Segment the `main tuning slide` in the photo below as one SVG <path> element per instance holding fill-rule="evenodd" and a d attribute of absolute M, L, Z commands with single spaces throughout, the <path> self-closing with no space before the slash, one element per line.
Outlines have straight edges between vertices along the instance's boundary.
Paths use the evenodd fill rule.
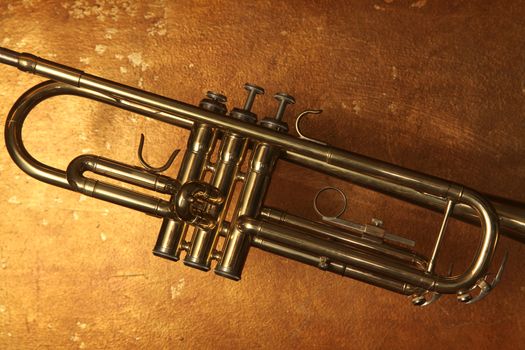
<path fill-rule="evenodd" d="M 297 117 L 295 125 L 298 136 L 290 135 L 285 118 L 286 106 L 295 102 L 294 98 L 284 93 L 277 93 L 278 106 L 274 116 L 259 119 L 253 110 L 256 96 L 264 94 L 264 88 L 246 83 L 247 96 L 244 106 L 228 110 L 225 96 L 211 91 L 195 106 L 107 80 L 33 55 L 0 48 L 0 62 L 49 79 L 28 90 L 14 104 L 6 121 L 5 136 L 7 148 L 14 162 L 29 175 L 41 181 L 158 217 L 163 220 L 153 254 L 175 261 L 182 257 L 185 265 L 206 271 L 213 267 L 216 274 L 239 281 L 251 246 L 331 272 L 378 286 L 409 297 L 414 305 L 424 306 L 436 301 L 444 294 L 455 294 L 460 302 L 472 303 L 485 297 L 500 280 L 507 258 L 507 254 L 496 269 L 490 267 L 500 232 L 520 242 L 525 242 L 525 208 L 522 204 L 491 198 L 461 185 L 333 147 L 322 141 L 304 135 L 299 126 L 304 116 L 322 113 L 318 110 L 306 110 Z M 53 168 L 34 159 L 23 146 L 22 131 L 24 121 L 33 108 L 50 97 L 72 95 L 101 102 L 188 130 L 190 134 L 176 179 L 163 175 L 180 152 L 175 150 L 164 165 L 154 166 L 147 163 L 142 155 L 144 140 L 142 135 L 138 150 L 139 167 L 94 155 L 82 155 L 72 160 L 66 170 Z M 265 205 L 264 200 L 275 166 L 278 161 L 290 162 L 441 213 L 443 217 L 430 257 L 414 251 L 414 242 L 384 228 L 381 220 L 375 219 L 368 225 L 341 219 L 346 207 L 346 195 L 337 188 L 322 188 L 312 200 L 320 221 L 313 221 Z M 480 226 L 478 246 L 469 266 L 460 274 L 438 274 L 435 269 L 449 220 L 453 217 Z M 318 195 L 329 190 L 343 200 L 343 209 L 336 215 L 324 215 L 317 204 Z M 89 177 L 85 173 L 92 173 L 156 192 L 164 197 L 148 195 Z M 236 204 L 231 200 L 237 183 L 242 183 Z M 228 222 L 226 214 L 231 207 L 233 215 Z M 246 161 L 247 171 L 240 171 Z"/>

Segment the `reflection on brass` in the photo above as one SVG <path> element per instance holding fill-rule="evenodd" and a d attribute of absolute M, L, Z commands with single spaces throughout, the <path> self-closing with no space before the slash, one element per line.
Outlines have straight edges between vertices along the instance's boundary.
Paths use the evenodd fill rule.
<path fill-rule="evenodd" d="M 239 281 L 251 246 L 328 271 L 372 284 L 411 297 L 414 305 L 427 305 L 439 299 L 442 294 L 456 294 L 459 301 L 471 303 L 484 297 L 499 282 L 507 257 L 503 259 L 495 278 L 490 282 L 487 277 L 500 232 L 520 242 L 525 242 L 525 220 L 523 205 L 492 198 L 460 185 L 336 148 L 302 134 L 298 125 L 302 116 L 320 111 L 310 110 L 303 112 L 297 122 L 299 137 L 289 136 L 287 124 L 283 121 L 286 105 L 296 101 L 284 93 L 275 94 L 279 106 L 275 117 L 258 120 L 256 114 L 251 111 L 256 95 L 264 93 L 262 88 L 247 83 L 248 97 L 245 106 L 227 111 L 226 97 L 210 91 L 197 107 L 117 83 L 31 55 L 0 48 L 0 62 L 51 79 L 32 88 L 20 97 L 9 113 L 5 131 L 6 144 L 13 161 L 29 175 L 44 182 L 156 216 L 163 220 L 157 242 L 153 251 L 155 255 L 177 261 L 184 252 L 186 265 L 207 271 L 216 259 L 215 273 Z M 139 157 L 143 167 L 132 166 L 94 155 L 83 155 L 74 159 L 65 170 L 55 169 L 34 159 L 25 148 L 21 137 L 24 120 L 33 108 L 43 101 L 57 95 L 76 95 L 134 112 L 191 131 L 177 179 L 159 174 L 169 167 L 178 151 L 172 154 L 165 166 L 155 167 L 148 165 L 142 156 L 143 138 L 140 145 Z M 340 218 L 323 216 L 314 204 L 323 222 L 315 222 L 289 214 L 282 210 L 265 207 L 264 200 L 277 161 L 291 162 L 445 214 L 430 260 L 411 249 L 413 241 L 385 231 L 381 220 L 376 219 L 369 225 L 354 223 Z M 469 267 L 459 275 L 438 275 L 434 268 L 450 216 L 481 226 L 481 233 L 478 248 Z M 85 176 L 86 171 L 171 196 L 167 199 L 140 193 Z M 242 182 L 242 188 L 230 223 L 225 218 L 236 182 Z M 211 163 L 211 156 L 219 143 L 217 161 Z M 250 161 L 246 173 L 241 172 L 243 161 Z M 211 172 L 210 184 L 204 180 L 205 172 Z M 223 244 L 218 244 L 220 236 L 225 238 Z"/>

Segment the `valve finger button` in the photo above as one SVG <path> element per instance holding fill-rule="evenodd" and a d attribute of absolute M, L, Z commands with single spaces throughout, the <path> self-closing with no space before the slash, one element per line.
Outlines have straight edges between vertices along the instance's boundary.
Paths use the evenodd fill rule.
<path fill-rule="evenodd" d="M 256 85 L 245 83 L 244 87 L 249 93 L 244 106 L 243 109 L 246 111 L 251 111 L 256 95 L 260 94 L 264 94 L 264 89 Z"/>
<path fill-rule="evenodd" d="M 285 93 L 280 92 L 274 95 L 274 98 L 280 102 L 279 105 L 278 110 L 274 118 L 275 119 L 279 121 L 281 121 L 283 118 L 286 107 L 290 104 L 295 104 L 295 98 Z"/>
<path fill-rule="evenodd" d="M 248 83 L 244 83 L 244 89 L 248 91 L 248 95 L 243 108 L 235 108 L 230 112 L 230 116 L 237 119 L 250 123 L 255 123 L 257 120 L 257 115 L 251 111 L 256 96 L 260 94 L 264 94 L 264 89 L 256 85 Z"/>
<path fill-rule="evenodd" d="M 211 91 L 208 91 L 205 98 L 200 102 L 199 107 L 219 114 L 227 114 L 227 108 L 225 104 L 227 101 L 227 97 L 219 93 Z"/>
<path fill-rule="evenodd" d="M 274 98 L 279 101 L 278 110 L 273 118 L 266 118 L 261 121 L 260 125 L 277 131 L 284 132 L 288 132 L 288 124 L 282 121 L 287 105 L 295 103 L 295 99 L 291 96 L 285 93 L 280 92 L 274 95 Z"/>

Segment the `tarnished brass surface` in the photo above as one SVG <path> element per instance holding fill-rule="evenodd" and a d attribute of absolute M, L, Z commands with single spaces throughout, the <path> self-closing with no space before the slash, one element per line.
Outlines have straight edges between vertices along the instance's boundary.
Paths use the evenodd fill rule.
<path fill-rule="evenodd" d="M 227 92 L 234 105 L 240 106 L 245 95 L 240 86 L 246 81 L 253 81 L 271 91 L 287 91 L 298 97 L 296 113 L 306 108 L 324 108 L 323 114 L 304 123 L 307 134 L 343 148 L 467 184 L 474 188 L 523 201 L 524 99 L 523 6 L 519 1 L 483 4 L 388 1 L 364 4 L 310 4 L 299 2 L 250 4 L 203 2 L 186 4 L 103 1 L 32 1 L 0 3 L 0 45 L 27 51 L 116 80 L 197 104 L 200 95 L 210 89 Z M 504 279 L 488 300 L 469 308 L 450 300 L 442 302 L 442 308 L 414 309 L 397 296 L 347 279 L 343 279 L 253 250 L 241 285 L 150 256 L 159 222 L 130 211 L 38 183 L 13 166 L 5 151 L 0 153 L 2 219 L 0 223 L 0 348 L 245 347 L 406 347 L 441 346 L 514 347 L 522 342 L 524 277 L 520 267 L 524 248 L 503 238 L 501 246 L 509 248 L 511 257 Z M 62 168 L 80 152 L 94 153 L 133 163 L 140 132 L 145 132 L 148 144 L 166 145 L 146 149 L 153 164 L 160 164 L 173 149 L 185 147 L 187 132 L 71 97 L 36 111 L 25 131 L 31 151 L 44 161 Z M 346 186 L 351 195 L 351 217 L 364 221 L 379 215 L 391 230 L 428 238 L 440 228 L 437 216 L 359 188 Z M 280 163 L 272 180 L 268 203 L 314 218 L 310 201 L 328 177 Z M 9 107 L 26 88 L 42 79 L 3 69 L 0 84 L 0 115 L 6 115 Z M 464 237 L 476 231 L 466 225 L 451 223 L 451 231 L 467 231 L 459 238 L 449 235 L 444 241 L 460 240 L 448 255 L 462 255 L 470 246 Z M 260 116 L 273 114 L 274 104 L 255 102 Z M 436 230 L 429 230 L 428 222 L 435 222 Z"/>

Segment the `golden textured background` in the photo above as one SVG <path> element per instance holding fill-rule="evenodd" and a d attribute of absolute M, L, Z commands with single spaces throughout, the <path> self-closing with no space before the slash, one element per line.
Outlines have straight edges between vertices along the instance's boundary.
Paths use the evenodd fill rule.
<path fill-rule="evenodd" d="M 465 184 L 485 192 L 525 201 L 525 123 L 525 7 L 521 1 L 439 1 L 435 0 L 315 1 L 205 1 L 1 0 L 0 5 L 0 46 L 32 53 L 115 80 L 195 104 L 209 88 L 226 93 L 232 106 L 243 104 L 242 83 L 251 82 L 265 87 L 268 94 L 256 101 L 255 109 L 261 116 L 273 114 L 277 105 L 270 96 L 278 90 L 294 94 L 298 103 L 289 109 L 288 119 L 307 108 L 323 108 L 325 113 L 304 123 L 309 134 L 337 146 Z M 0 348 L 317 348 L 387 348 L 440 347 L 513 348 L 524 342 L 525 278 L 522 267 L 523 247 L 503 237 L 495 261 L 508 249 L 511 257 L 502 283 L 491 295 L 476 305 L 464 306 L 448 296 L 429 308 L 417 309 L 401 296 L 252 249 L 240 284 L 152 256 L 151 252 L 161 221 L 157 219 L 41 183 L 27 176 L 13 164 L 3 146 L 0 155 Z M 63 169 L 76 154 L 89 152 L 136 164 L 135 154 L 141 131 L 146 134 L 146 154 L 151 163 L 161 163 L 175 147 L 185 147 L 187 132 L 78 98 L 60 98 L 46 103 L 29 118 L 24 134 L 30 151 L 42 161 Z M 349 185 L 350 211 L 346 217 L 363 222 L 379 215 L 390 230 L 426 240 L 417 243 L 428 253 L 439 224 L 439 216 Z M 310 200 L 318 188 L 342 182 L 286 164 L 278 165 L 266 203 L 315 219 Z M 41 79 L 2 65 L 0 69 L 0 115 L 5 116 L 17 97 Z M 456 247 L 443 254 L 443 259 L 466 259 L 476 241 L 478 229 L 462 224 L 453 224 L 445 244 Z M 176 166 L 167 173 L 175 177 Z"/>

